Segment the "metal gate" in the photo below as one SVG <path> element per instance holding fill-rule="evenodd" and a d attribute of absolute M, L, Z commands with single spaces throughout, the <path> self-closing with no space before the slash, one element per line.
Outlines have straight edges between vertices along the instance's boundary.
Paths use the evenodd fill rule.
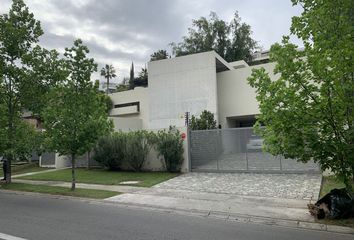
<path fill-rule="evenodd" d="M 190 132 L 190 147 L 191 171 L 218 172 L 243 172 L 296 173 L 304 173 L 319 172 L 319 165 L 311 161 L 307 163 L 298 162 L 294 159 L 287 159 L 282 156 L 274 156 L 262 150 L 263 139 L 255 134 L 253 128 L 232 128 L 228 129 L 200 130 Z"/>

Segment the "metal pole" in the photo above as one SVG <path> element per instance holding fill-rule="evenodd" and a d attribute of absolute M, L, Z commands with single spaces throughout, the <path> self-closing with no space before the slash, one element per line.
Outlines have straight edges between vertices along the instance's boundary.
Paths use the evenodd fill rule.
<path fill-rule="evenodd" d="M 187 128 L 187 144 L 188 148 L 187 146 L 188 154 L 188 172 L 191 172 L 192 170 L 192 165 L 191 150 L 192 152 L 191 143 L 191 130 L 188 125 Z"/>
<path fill-rule="evenodd" d="M 249 169 L 248 156 L 248 151 L 246 147 L 246 168 L 247 172 Z"/>

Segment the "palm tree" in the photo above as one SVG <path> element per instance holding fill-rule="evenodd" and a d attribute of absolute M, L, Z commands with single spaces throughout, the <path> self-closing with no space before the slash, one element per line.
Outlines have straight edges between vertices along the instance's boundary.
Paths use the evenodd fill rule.
<path fill-rule="evenodd" d="M 101 76 L 104 76 L 105 77 L 107 81 L 107 86 L 106 93 L 108 96 L 109 90 L 109 80 L 116 77 L 116 72 L 115 68 L 111 65 L 106 64 L 101 70 Z"/>

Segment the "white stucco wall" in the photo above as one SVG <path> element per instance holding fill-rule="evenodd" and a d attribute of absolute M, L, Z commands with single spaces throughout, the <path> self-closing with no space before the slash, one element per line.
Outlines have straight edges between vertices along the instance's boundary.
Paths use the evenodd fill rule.
<path fill-rule="evenodd" d="M 150 129 L 161 128 L 166 128 L 172 125 L 179 127 L 184 126 L 184 120 L 183 116 L 185 112 L 189 112 L 194 115 L 198 115 L 205 109 L 210 111 L 218 116 L 217 105 L 216 63 L 216 54 L 213 52 L 207 52 L 198 54 L 157 61 L 148 63 L 149 75 L 149 126 Z"/>
<path fill-rule="evenodd" d="M 113 108 L 110 114 L 112 119 L 114 123 L 114 128 L 116 131 L 120 130 L 125 131 L 129 130 L 146 129 L 148 128 L 149 112 L 148 88 L 137 87 L 133 90 L 126 91 L 110 94 L 108 95 L 112 98 L 113 105 L 130 103 L 133 102 L 140 102 L 140 110 L 138 114 L 136 111 L 131 111 L 134 113 L 130 114 L 127 110 L 131 110 L 133 107 L 129 107 L 117 109 Z"/>
<path fill-rule="evenodd" d="M 223 128 L 228 128 L 226 117 L 235 117 L 242 116 L 259 114 L 258 101 L 257 103 L 255 90 L 248 84 L 247 78 L 251 76 L 252 68 L 259 68 L 264 67 L 269 74 L 271 78 L 275 78 L 273 71 L 276 63 L 267 63 L 254 66 L 241 68 L 233 70 L 217 73 L 218 102 L 219 118 L 219 122 Z"/>

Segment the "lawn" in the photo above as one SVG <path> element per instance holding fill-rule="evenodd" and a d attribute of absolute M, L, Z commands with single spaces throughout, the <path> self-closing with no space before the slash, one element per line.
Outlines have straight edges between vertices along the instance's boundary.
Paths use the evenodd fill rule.
<path fill-rule="evenodd" d="M 118 192 L 102 190 L 85 189 L 81 189 L 77 188 L 75 191 L 71 191 L 70 188 L 62 187 L 47 186 L 43 185 L 37 185 L 18 183 L 13 183 L 9 184 L 0 184 L 0 189 L 19 191 L 32 192 L 42 193 L 56 195 L 60 195 L 78 197 L 87 198 L 102 199 L 111 197 L 119 194 Z"/>
<path fill-rule="evenodd" d="M 332 176 L 328 176 L 323 178 L 323 182 L 322 183 L 320 197 L 322 197 L 331 191 L 332 189 L 337 188 L 344 188 L 345 186 L 343 183 L 339 182 Z M 354 228 L 354 218 L 350 218 L 352 219 L 331 220 L 327 219 L 323 220 L 318 220 L 319 223 L 329 224 L 336 225 L 346 226 Z M 353 183 L 353 187 L 354 189 L 354 185 Z"/>
<path fill-rule="evenodd" d="M 336 180 L 337 179 L 333 176 L 325 176 L 327 177 L 323 177 L 323 179 L 321 189 L 320 198 L 322 197 L 331 191 L 332 189 L 337 188 L 343 188 L 345 187 L 344 183 L 342 183 Z M 354 188 L 354 183 L 352 184 L 353 188 Z"/>
<path fill-rule="evenodd" d="M 32 172 L 36 172 L 46 170 L 48 170 L 48 168 L 43 168 L 39 167 L 37 163 L 29 163 L 27 164 L 17 165 L 13 165 L 11 169 L 12 171 L 12 175 L 27 173 Z M 0 166 L 0 177 L 3 177 L 2 164 Z"/>
<path fill-rule="evenodd" d="M 94 169 L 90 170 L 84 169 L 76 169 L 77 177 L 77 182 L 80 183 L 103 184 L 104 185 L 120 185 L 121 182 L 130 181 L 139 181 L 135 184 L 127 184 L 133 186 L 146 187 L 150 187 L 154 185 L 165 181 L 179 175 L 178 173 L 158 172 L 130 172 L 114 171 L 110 171 L 99 169 Z M 71 182 L 71 169 L 66 169 L 64 170 L 59 170 L 54 172 L 42 173 L 30 176 L 20 177 L 20 179 L 35 180 L 60 181 Z"/>

